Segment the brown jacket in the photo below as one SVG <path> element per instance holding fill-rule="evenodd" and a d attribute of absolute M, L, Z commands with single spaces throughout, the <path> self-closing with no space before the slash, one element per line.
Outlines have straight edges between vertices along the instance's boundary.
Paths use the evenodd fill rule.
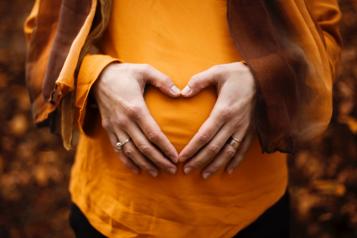
<path fill-rule="evenodd" d="M 246 61 L 254 76 L 257 84 L 257 98 L 254 113 L 254 126 L 259 136 L 263 152 L 292 152 L 300 145 L 321 134 L 328 125 L 332 111 L 332 86 L 336 63 L 339 57 L 341 41 L 337 25 L 340 17 L 337 0 L 227 0 L 227 17 L 232 37 L 242 57 Z M 32 109 L 35 123 L 39 125 L 47 125 L 61 133 L 66 148 L 70 148 L 75 124 L 76 111 L 73 102 L 76 86 L 77 70 L 83 57 L 100 37 L 108 22 L 111 8 L 111 0 L 37 0 L 32 12 L 25 24 L 25 31 L 28 42 L 28 51 L 26 67 L 26 78 L 32 104 Z"/>

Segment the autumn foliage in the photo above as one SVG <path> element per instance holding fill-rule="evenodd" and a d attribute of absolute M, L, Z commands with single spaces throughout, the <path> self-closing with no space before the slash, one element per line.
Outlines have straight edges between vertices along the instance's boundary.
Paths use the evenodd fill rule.
<path fill-rule="evenodd" d="M 29 12 L 33 1 L 23 0 L 0 1 L 0 134 L 0 238 L 62 238 L 73 237 L 67 221 L 70 198 L 67 190 L 71 164 L 73 163 L 73 152 L 65 152 L 61 147 L 61 142 L 46 129 L 35 129 L 31 121 L 30 106 L 24 80 L 25 45 L 22 30 L 23 19 Z M 357 76 L 357 4 L 352 0 L 339 0 L 344 14 L 341 26 L 344 42 L 344 48 L 337 78 L 334 86 L 334 115 L 330 126 L 322 139 L 289 158 L 290 176 L 290 188 L 292 200 L 293 237 L 302 238 L 348 238 L 357 237 L 357 106 L 356 82 Z"/>

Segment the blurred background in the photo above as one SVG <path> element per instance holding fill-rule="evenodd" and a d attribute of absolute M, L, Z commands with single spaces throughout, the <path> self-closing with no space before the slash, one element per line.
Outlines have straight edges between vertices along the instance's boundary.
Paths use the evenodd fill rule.
<path fill-rule="evenodd" d="M 36 129 L 32 124 L 28 97 L 24 82 L 25 45 L 22 30 L 23 23 L 33 4 L 33 0 L 0 0 L 0 113 L 0 182 L 0 238 L 73 238 L 67 222 L 69 201 L 68 184 L 70 167 L 73 161 L 73 152 L 67 152 L 62 149 L 61 142 L 46 129 Z M 341 29 L 344 40 L 344 48 L 340 67 L 334 90 L 334 114 L 331 124 L 322 140 L 308 149 L 301 151 L 289 159 L 290 175 L 290 189 L 292 197 L 292 219 L 293 237 L 302 238 L 348 238 L 357 237 L 357 106 L 356 80 L 357 76 L 357 5 L 354 0 L 339 0 L 343 15 Z"/>

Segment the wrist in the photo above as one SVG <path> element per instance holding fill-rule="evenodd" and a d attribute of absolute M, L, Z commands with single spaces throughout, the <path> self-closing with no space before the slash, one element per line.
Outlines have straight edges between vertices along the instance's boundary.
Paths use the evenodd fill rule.
<path fill-rule="evenodd" d="M 104 67 L 99 75 L 96 79 L 92 86 L 91 90 L 94 96 L 97 97 L 99 91 L 104 79 L 107 78 L 110 73 L 116 65 L 120 64 L 120 62 L 116 61 L 110 63 Z"/>

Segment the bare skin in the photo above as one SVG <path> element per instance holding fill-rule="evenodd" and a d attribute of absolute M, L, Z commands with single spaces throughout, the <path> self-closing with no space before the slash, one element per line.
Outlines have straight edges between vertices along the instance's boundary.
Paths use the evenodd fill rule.
<path fill-rule="evenodd" d="M 162 132 L 157 124 L 150 114 L 146 106 L 143 96 L 145 85 L 150 84 L 156 87 L 165 94 L 172 97 L 176 97 L 180 96 L 180 91 L 166 75 L 149 65 L 143 64 L 113 63 L 106 67 L 102 73 L 94 86 L 94 92 L 101 115 L 102 121 L 102 125 L 106 130 L 113 146 L 119 141 L 123 141 L 128 138 L 131 139 L 130 143 L 126 143 L 120 151 L 120 158 L 124 164 L 134 172 L 138 173 L 142 170 L 149 172 L 154 177 L 158 176 L 159 168 L 174 175 L 177 169 L 175 164 L 178 158 L 177 151 Z"/>
<path fill-rule="evenodd" d="M 194 169 L 201 169 L 203 178 L 207 178 L 221 169 L 225 169 L 227 173 L 232 173 L 244 156 L 251 142 L 252 133 L 250 129 L 251 113 L 254 102 L 255 86 L 253 77 L 248 67 L 241 63 L 237 62 L 228 64 L 216 65 L 207 70 L 193 76 L 186 87 L 181 92 L 166 75 L 149 65 L 143 64 L 126 64 L 113 63 L 105 69 L 94 86 L 94 91 L 101 115 L 103 126 L 106 130 L 113 146 L 115 147 L 116 142 L 131 138 L 133 143 L 128 143 L 124 145 L 119 157 L 125 165 L 137 174 L 142 170 L 147 171 L 156 178 L 160 169 L 175 174 L 177 168 L 174 164 L 179 161 L 185 163 L 184 172 L 187 174 Z M 197 94 L 203 89 L 211 85 L 216 86 L 218 93 L 218 99 L 209 117 L 178 156 L 174 147 L 163 133 L 147 109 L 143 96 L 144 88 L 148 82 L 159 89 L 165 94 L 172 97 L 191 97 Z M 228 144 L 232 136 L 242 141 L 238 148 Z"/>
<path fill-rule="evenodd" d="M 254 104 L 255 86 L 254 78 L 248 67 L 239 61 L 234 63 L 216 65 L 208 69 L 193 76 L 180 94 L 185 97 L 192 97 L 208 86 L 213 85 L 217 88 L 218 94 L 218 98 L 214 107 L 209 117 L 203 124 L 191 140 L 179 154 L 179 161 L 186 163 L 183 171 L 187 174 L 194 169 L 202 169 L 202 176 L 206 179 L 219 170 L 225 169 L 230 175 L 243 158 L 251 142 L 252 132 L 250 129 L 251 113 Z M 239 139 L 243 142 L 236 148 L 228 143 L 231 137 Z"/>

